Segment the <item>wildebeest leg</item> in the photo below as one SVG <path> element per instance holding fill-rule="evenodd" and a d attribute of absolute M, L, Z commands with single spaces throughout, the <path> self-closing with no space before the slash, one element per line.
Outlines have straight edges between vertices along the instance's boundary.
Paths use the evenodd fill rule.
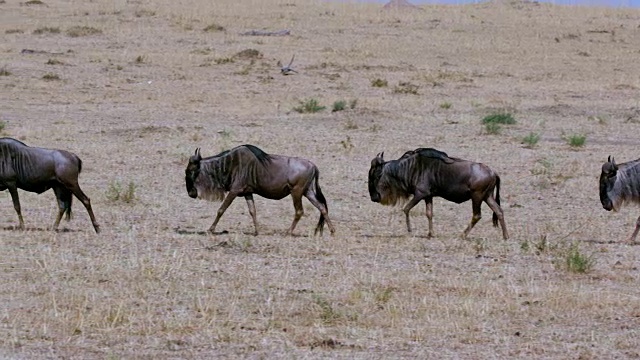
<path fill-rule="evenodd" d="M 504 218 L 503 211 L 496 201 L 492 196 L 489 196 L 485 201 L 492 211 L 497 215 L 500 225 L 502 229 L 503 235 L 504 240 L 507 240 L 509 237 Z"/>
<path fill-rule="evenodd" d="M 250 194 L 245 196 L 246 201 L 248 206 L 249 212 L 252 218 L 254 224 L 255 230 L 254 235 L 257 236 L 258 234 L 258 225 L 254 200 L 252 194 Z"/>
<path fill-rule="evenodd" d="M 330 230 L 331 234 L 335 234 L 335 229 L 329 217 L 328 212 L 327 206 L 325 206 L 322 202 L 318 200 L 316 195 L 312 188 L 309 188 L 306 193 L 305 196 L 320 212 Z M 318 227 L 315 232 L 319 232 L 322 236 L 322 224 L 319 223 Z"/>
<path fill-rule="evenodd" d="M 292 198 L 295 211 L 294 219 L 289 230 L 288 229 L 289 234 L 293 234 L 293 232 L 297 224 L 304 213 L 304 210 L 302 204 L 302 194 L 298 191 L 295 188 L 291 193 Z"/>
<path fill-rule="evenodd" d="M 628 238 L 628 242 L 634 243 L 638 234 L 640 230 L 640 218 L 639 216 L 636 222 L 636 227 L 633 233 L 629 239 Z"/>
<path fill-rule="evenodd" d="M 67 220 L 71 219 L 70 218 L 72 196 L 72 193 L 66 189 L 62 187 L 54 187 L 53 189 L 56 197 L 59 209 L 59 212 L 57 216 L 53 227 L 55 231 L 58 227 L 60 222 L 65 212 L 67 212 Z"/>
<path fill-rule="evenodd" d="M 415 206 L 421 201 L 423 200 L 423 196 L 414 195 L 412 199 L 407 203 L 403 210 L 406 216 L 406 220 L 407 228 L 408 232 L 412 232 L 411 226 L 410 223 L 410 218 L 409 214 L 411 209 Z"/>
<path fill-rule="evenodd" d="M 474 226 L 481 218 L 481 209 L 482 199 L 479 199 L 472 197 L 472 209 L 473 213 L 471 221 L 467 228 L 463 231 L 462 237 L 463 239 L 467 237 L 468 234 Z"/>
<path fill-rule="evenodd" d="M 432 197 L 427 197 L 429 198 L 425 198 L 426 208 L 426 216 L 428 220 L 428 237 L 433 237 L 433 230 L 432 219 L 433 215 L 432 206 L 433 208 L 432 201 Z"/>
<path fill-rule="evenodd" d="M 19 228 L 23 230 L 24 230 L 24 223 L 23 218 L 21 213 L 21 209 L 17 188 L 14 186 L 8 186 L 8 189 L 11 195 L 15 211 L 17 212 L 19 219 Z"/>
<path fill-rule="evenodd" d="M 223 202 L 217 212 L 216 218 L 211 226 L 208 231 L 211 233 L 214 233 L 218 222 L 226 210 L 237 196 L 238 194 L 234 192 L 229 192 L 225 198 Z"/>
<path fill-rule="evenodd" d="M 76 181 L 76 183 L 63 183 L 68 190 L 81 202 L 85 207 L 88 212 L 96 234 L 100 232 L 100 227 L 95 218 L 91 205 L 89 197 L 81 190 L 79 186 Z"/>

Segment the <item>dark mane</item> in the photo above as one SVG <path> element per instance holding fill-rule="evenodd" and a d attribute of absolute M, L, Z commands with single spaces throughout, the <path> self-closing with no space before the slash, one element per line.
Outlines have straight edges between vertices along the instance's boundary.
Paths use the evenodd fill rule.
<path fill-rule="evenodd" d="M 255 157 L 257 158 L 260 163 L 264 165 L 270 162 L 271 160 L 271 156 L 262 150 L 257 147 L 253 145 L 247 144 L 243 145 L 242 145 L 252 152 Z"/>
<path fill-rule="evenodd" d="M 417 154 L 418 156 L 437 159 L 443 161 L 448 164 L 452 163 L 457 159 L 449 157 L 446 153 L 433 148 L 419 148 L 412 150 L 413 154 Z"/>

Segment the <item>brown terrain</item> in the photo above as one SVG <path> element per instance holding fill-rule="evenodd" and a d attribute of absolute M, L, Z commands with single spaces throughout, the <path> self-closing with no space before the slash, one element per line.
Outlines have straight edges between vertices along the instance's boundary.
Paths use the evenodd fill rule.
<path fill-rule="evenodd" d="M 598 195 L 598 176 L 608 154 L 622 162 L 640 157 L 639 57 L 640 53 L 640 10 L 557 6 L 533 2 L 492 2 L 460 6 L 429 5 L 383 9 L 384 5 L 292 0 L 243 1 L 59 0 L 0 0 L 0 118 L 3 133 L 33 146 L 68 149 L 84 160 L 80 184 L 91 200 L 103 233 L 95 234 L 85 210 L 76 199 L 73 219 L 56 232 L 49 230 L 57 211 L 53 193 L 20 193 L 27 230 L 15 230 L 18 220 L 7 191 L 0 193 L 0 359 L 235 358 L 430 358 L 434 359 L 525 358 L 640 358 L 640 247 L 626 242 L 640 211 L 631 206 L 618 213 L 603 211 Z M 290 198 L 276 201 L 255 197 L 261 232 L 256 238 L 244 199 L 234 202 L 217 227 L 228 232 L 214 237 L 206 233 L 220 204 L 189 199 L 184 185 L 184 169 L 197 146 L 205 157 L 248 142 L 270 153 L 304 157 L 316 163 L 337 235 L 312 236 L 319 212 L 304 199 L 305 214 L 293 237 L 285 234 L 294 214 Z M 465 241 L 459 236 L 471 218 L 471 205 L 434 200 L 435 237 L 428 240 L 424 204 L 412 210 L 414 234 L 407 234 L 402 209 L 370 202 L 366 178 L 371 159 L 382 150 L 390 160 L 415 147 L 434 147 L 457 157 L 485 163 L 502 175 L 502 204 L 511 238 L 505 241 L 491 222 L 490 208 L 483 204 L 483 218 Z M 511 113 L 517 123 L 487 128 L 481 119 L 497 113 Z M 313 99 L 327 108 L 311 114 L 292 110 Z M 286 30 L 289 36 L 249 36 L 242 32 Z M 295 75 L 283 76 L 279 70 L 294 56 Z M 334 102 L 345 101 L 345 110 L 332 112 Z"/>

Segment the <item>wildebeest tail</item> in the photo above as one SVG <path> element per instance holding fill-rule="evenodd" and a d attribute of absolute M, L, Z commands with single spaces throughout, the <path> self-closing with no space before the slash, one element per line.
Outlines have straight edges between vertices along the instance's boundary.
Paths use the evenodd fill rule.
<path fill-rule="evenodd" d="M 323 194 L 320 187 L 319 182 L 319 171 L 316 170 L 314 177 L 315 187 L 316 198 L 325 208 L 328 212 L 328 207 L 326 199 Z M 319 221 L 315 230 L 314 235 L 320 233 L 322 236 L 325 218 L 321 211 Z"/>
<path fill-rule="evenodd" d="M 495 199 L 497 204 L 500 206 L 500 183 L 501 181 L 499 176 L 497 174 L 496 177 L 496 194 Z M 498 216 L 494 211 L 492 218 L 494 227 L 498 227 Z"/>

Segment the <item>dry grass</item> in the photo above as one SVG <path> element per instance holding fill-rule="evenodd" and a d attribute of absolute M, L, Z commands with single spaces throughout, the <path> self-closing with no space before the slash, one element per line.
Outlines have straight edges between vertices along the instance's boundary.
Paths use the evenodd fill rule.
<path fill-rule="evenodd" d="M 43 6 L 24 6 L 16 1 L 1 4 L 0 29 L 12 41 L 0 42 L 1 66 L 12 74 L 2 78 L 5 132 L 32 145 L 69 149 L 84 159 L 80 183 L 90 198 L 104 233 L 94 234 L 84 207 L 75 200 L 74 217 L 58 234 L 47 230 L 57 213 L 53 194 L 20 193 L 27 231 L 10 230 L 18 221 L 7 192 L 0 193 L 2 295 L 0 300 L 0 358 L 532 358 L 631 358 L 640 356 L 637 345 L 640 310 L 638 289 L 640 248 L 623 242 L 634 226 L 637 212 L 629 209 L 615 215 L 600 209 L 597 184 L 601 164 L 610 153 L 619 161 L 638 158 L 637 85 L 637 10 L 569 8 L 531 2 L 500 2 L 463 6 L 424 6 L 425 11 L 380 11 L 380 5 L 299 1 L 203 1 L 69 2 L 50 0 Z M 196 146 L 207 156 L 242 143 L 254 143 L 268 152 L 307 157 L 321 168 L 320 182 L 338 231 L 335 237 L 311 237 L 319 213 L 308 203 L 295 237 L 284 235 L 294 215 L 290 200 L 274 201 L 255 198 L 262 234 L 256 238 L 244 200 L 230 206 L 217 228 L 230 232 L 215 236 L 205 235 L 219 204 L 191 200 L 184 189 L 184 168 Z M 491 224 L 489 208 L 467 241 L 458 238 L 471 216 L 471 205 L 434 201 L 435 238 L 427 239 L 423 205 L 412 212 L 414 235 L 406 235 L 402 210 L 371 203 L 365 182 L 371 158 L 383 150 L 389 159 L 418 146 L 436 147 L 456 156 L 486 163 L 502 175 L 501 197 L 512 239 L 505 241 Z M 302 99 L 316 99 L 328 105 L 337 99 L 358 99 L 356 109 L 304 115 L 289 111 Z M 502 128 L 501 136 L 482 136 L 481 118 L 503 110 L 517 117 L 517 124 Z M 135 202 L 113 201 L 109 188 L 116 182 L 135 185 Z M 238 35 L 251 30 L 291 29 L 290 37 L 259 37 Z M 41 81 L 52 56 L 69 65 L 54 68 L 62 81 Z M 567 145 L 564 134 L 585 134 L 589 144 L 577 152 Z M 295 53 L 297 75 L 282 76 L 276 62 L 288 60 Z M 523 148 L 521 140 L 530 133 L 541 134 L 535 148 Z M 61 28 L 69 36 L 32 34 L 40 29 L 45 34 Z M 212 24 L 224 24 L 224 31 L 202 31 Z M 20 54 L 23 47 L 47 53 Z"/>

